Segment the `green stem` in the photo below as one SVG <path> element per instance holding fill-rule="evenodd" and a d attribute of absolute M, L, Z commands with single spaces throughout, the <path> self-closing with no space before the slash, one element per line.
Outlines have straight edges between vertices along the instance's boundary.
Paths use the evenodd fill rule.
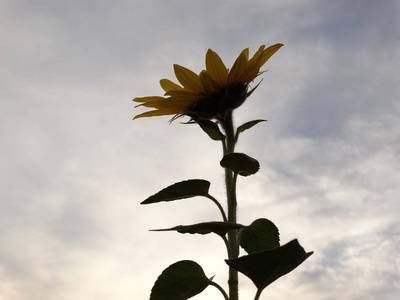
<path fill-rule="evenodd" d="M 263 289 L 258 289 L 256 294 L 254 300 L 258 300 L 260 297 L 262 290 Z"/>
<path fill-rule="evenodd" d="M 222 236 L 222 238 L 225 244 L 227 251 L 228 259 L 231 259 L 231 251 L 232 253 L 230 246 L 228 239 L 227 240 L 226 236 Z"/>
<path fill-rule="evenodd" d="M 236 187 L 236 177 L 231 170 L 225 168 L 225 177 L 227 198 L 228 210 L 228 222 L 237 223 L 237 210 Z M 234 152 L 235 144 L 235 138 L 233 122 L 232 115 L 232 111 L 228 111 L 224 119 L 221 123 L 225 132 L 226 137 L 224 150 L 224 155 Z M 228 278 L 230 300 L 239 300 L 238 285 L 238 272 L 230 267 L 229 270 L 229 280 Z M 230 247 L 231 254 L 229 259 L 234 259 L 238 257 L 239 253 L 239 247 L 237 237 L 237 230 L 233 230 L 228 233 L 228 239 Z"/>
<path fill-rule="evenodd" d="M 225 299 L 226 300 L 230 300 L 229 297 L 225 291 L 221 286 L 216 283 L 212 281 L 211 280 L 209 284 L 217 288 L 223 295 Z"/>
<path fill-rule="evenodd" d="M 216 199 L 212 196 L 211 195 L 207 195 L 206 197 L 213 201 L 217 206 L 220 211 L 223 218 L 224 222 L 227 222 L 228 221 L 224 210 L 223 208 L 217 199 Z"/>

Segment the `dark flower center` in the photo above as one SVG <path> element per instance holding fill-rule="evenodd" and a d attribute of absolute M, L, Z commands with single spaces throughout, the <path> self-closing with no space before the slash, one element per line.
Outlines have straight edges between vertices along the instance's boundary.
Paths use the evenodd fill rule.
<path fill-rule="evenodd" d="M 213 92 L 206 95 L 197 101 L 195 105 L 192 109 L 192 113 L 193 113 L 198 117 L 204 119 L 211 119 L 219 117 L 224 118 L 226 112 L 233 110 L 237 108 L 243 104 L 247 97 L 248 83 L 234 83 L 217 92 Z"/>

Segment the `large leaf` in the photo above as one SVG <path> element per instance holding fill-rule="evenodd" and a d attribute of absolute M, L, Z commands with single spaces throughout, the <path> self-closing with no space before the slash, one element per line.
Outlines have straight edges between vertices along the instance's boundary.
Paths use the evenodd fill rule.
<path fill-rule="evenodd" d="M 279 231 L 275 224 L 269 220 L 262 218 L 254 221 L 251 225 L 247 226 L 242 230 L 241 237 L 240 246 L 245 249 L 247 253 L 251 254 L 252 253 L 259 252 L 276 248 L 280 246 L 279 239 Z"/>
<path fill-rule="evenodd" d="M 222 159 L 220 163 L 221 167 L 227 168 L 233 171 L 233 172 L 243 176 L 248 176 L 257 173 L 260 167 L 260 166 L 259 162 L 255 159 L 243 153 L 227 153 Z"/>
<path fill-rule="evenodd" d="M 262 122 L 267 121 L 262 119 L 258 119 L 256 120 L 250 121 L 245 123 L 245 124 L 242 125 L 237 128 L 237 133 L 240 133 L 248 129 L 249 129 L 259 123 Z"/>
<path fill-rule="evenodd" d="M 251 279 L 258 289 L 259 294 L 266 287 L 274 281 L 293 270 L 307 259 L 313 252 L 306 253 L 296 239 L 283 246 L 274 249 L 252 254 L 231 260 L 226 260 L 226 262 L 229 266 L 242 273 Z"/>
<path fill-rule="evenodd" d="M 151 231 L 176 231 L 180 233 L 201 234 L 217 233 L 220 237 L 225 236 L 228 231 L 245 227 L 245 226 L 240 224 L 228 222 L 205 222 L 191 225 L 181 225 L 171 228 L 167 229 L 163 229 L 153 230 Z"/>
<path fill-rule="evenodd" d="M 225 136 L 220 130 L 217 124 L 213 122 L 208 120 L 204 120 L 196 119 L 195 122 L 198 123 L 205 133 L 207 133 L 210 138 L 214 140 L 221 140 L 221 141 L 225 140 Z"/>
<path fill-rule="evenodd" d="M 210 284 L 210 280 L 206 276 L 201 266 L 193 261 L 184 260 L 175 263 L 166 268 L 158 278 L 155 283 L 151 291 L 150 300 L 186 300 L 202 292 Z"/>
<path fill-rule="evenodd" d="M 205 180 L 195 179 L 190 180 L 184 181 L 171 185 L 146 199 L 140 204 L 148 204 L 161 202 L 166 201 L 172 201 L 187 198 L 198 196 L 208 196 L 209 187 L 211 183 Z"/>

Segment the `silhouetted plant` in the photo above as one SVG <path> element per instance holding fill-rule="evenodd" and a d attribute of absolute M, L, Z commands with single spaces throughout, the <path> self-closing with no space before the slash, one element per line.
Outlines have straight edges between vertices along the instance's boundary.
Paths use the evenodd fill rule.
<path fill-rule="evenodd" d="M 248 48 L 243 50 L 237 58 L 231 69 L 227 69 L 219 56 L 209 48 L 206 57 L 206 69 L 197 74 L 179 65 L 174 65 L 175 75 L 182 86 L 163 78 L 160 83 L 165 92 L 164 97 L 154 96 L 132 99 L 142 106 L 154 109 L 138 115 L 133 118 L 169 115 L 173 115 L 171 122 L 186 115 L 191 119 L 185 124 L 197 124 L 212 140 L 221 141 L 223 148 L 223 154 L 220 164 L 225 171 L 225 181 L 227 200 L 227 211 L 224 210 L 220 202 L 209 193 L 210 182 L 203 179 L 190 179 L 173 184 L 144 200 L 141 204 L 148 204 L 186 199 L 198 196 L 208 198 L 216 204 L 221 214 L 222 220 L 162 229 L 157 231 L 176 231 L 180 233 L 203 234 L 215 233 L 222 238 L 227 250 L 226 262 L 229 267 L 228 293 L 221 286 L 206 276 L 201 266 L 194 261 L 184 260 L 176 262 L 165 269 L 156 281 L 151 291 L 150 300 L 183 300 L 199 294 L 210 285 L 217 288 L 226 300 L 239 300 L 238 272 L 242 273 L 253 281 L 257 289 L 255 300 L 259 299 L 261 293 L 267 286 L 280 277 L 290 272 L 307 259 L 313 252 L 305 252 L 296 239 L 282 246 L 280 244 L 279 231 L 273 222 L 264 218 L 257 219 L 249 225 L 237 224 L 237 211 L 236 184 L 239 176 L 250 176 L 258 172 L 260 166 L 257 160 L 243 153 L 234 152 L 240 134 L 265 120 L 253 120 L 234 128 L 232 115 L 234 110 L 242 105 L 258 86 L 250 89 L 250 83 L 262 73 L 260 69 L 274 53 L 278 51 L 282 44 L 276 44 L 265 49 L 264 44 L 250 59 Z M 246 251 L 247 255 L 239 257 L 240 246 Z"/>

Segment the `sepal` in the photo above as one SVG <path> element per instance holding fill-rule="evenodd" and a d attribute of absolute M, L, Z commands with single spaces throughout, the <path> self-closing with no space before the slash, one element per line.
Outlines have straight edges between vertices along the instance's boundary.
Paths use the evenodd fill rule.
<path fill-rule="evenodd" d="M 267 121 L 268 120 L 260 119 L 256 119 L 258 120 L 253 120 L 245 123 L 238 127 L 236 136 L 237 135 L 242 132 L 246 130 L 251 128 L 257 124 L 261 122 Z"/>

